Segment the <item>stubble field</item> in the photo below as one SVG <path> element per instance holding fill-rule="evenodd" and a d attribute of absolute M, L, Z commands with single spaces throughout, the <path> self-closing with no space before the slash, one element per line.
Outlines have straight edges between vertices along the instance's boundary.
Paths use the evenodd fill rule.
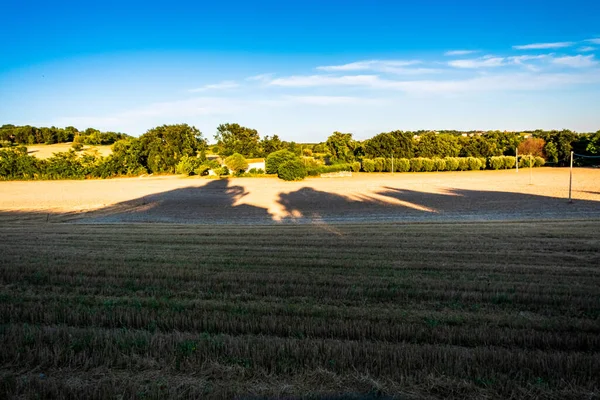
<path fill-rule="evenodd" d="M 600 396 L 600 229 L 600 170 L 578 170 L 574 204 L 565 202 L 564 170 L 535 170 L 532 186 L 526 173 L 510 171 L 451 174 L 401 174 L 313 180 L 289 184 L 267 179 L 204 180 L 164 178 L 71 182 L 0 182 L 0 347 L 0 397 L 81 398 L 324 398 L 527 398 L 588 399 Z"/>

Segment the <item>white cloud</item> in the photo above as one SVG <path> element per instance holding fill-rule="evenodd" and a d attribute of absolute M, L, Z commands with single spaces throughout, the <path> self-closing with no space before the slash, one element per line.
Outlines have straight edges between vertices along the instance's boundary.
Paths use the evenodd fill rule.
<path fill-rule="evenodd" d="M 345 96 L 284 96 L 282 100 L 289 103 L 295 103 L 324 106 L 337 105 L 362 104 L 376 104 L 380 102 L 380 100 L 361 97 Z"/>
<path fill-rule="evenodd" d="M 596 50 L 596 47 L 590 46 L 583 46 L 577 49 L 580 52 L 590 52 Z"/>
<path fill-rule="evenodd" d="M 576 43 L 570 42 L 555 42 L 551 43 L 536 43 L 524 45 L 519 45 L 513 46 L 513 49 L 520 50 L 524 50 L 547 49 L 553 49 L 569 47 L 573 46 Z"/>
<path fill-rule="evenodd" d="M 478 52 L 475 50 L 451 50 L 453 51 L 448 51 L 443 54 L 446 56 L 458 56 L 472 54 Z"/>
<path fill-rule="evenodd" d="M 268 81 L 276 75 L 273 73 L 263 73 L 265 74 L 254 75 L 256 76 L 251 76 L 246 78 L 247 81 L 256 81 L 263 82 Z"/>
<path fill-rule="evenodd" d="M 376 75 L 354 75 L 342 76 L 320 75 L 311 75 L 307 76 L 292 76 L 274 79 L 269 84 L 273 86 L 292 87 L 305 87 L 328 86 L 370 86 L 376 83 L 380 78 Z"/>
<path fill-rule="evenodd" d="M 388 69 L 392 69 L 400 67 L 405 67 L 421 63 L 421 60 L 366 60 L 340 65 L 320 66 L 316 69 L 329 72 L 346 71 L 365 71 L 369 70 L 378 71 L 382 71 Z"/>
<path fill-rule="evenodd" d="M 598 64 L 598 62 L 594 59 L 594 55 L 582 56 L 584 55 L 577 55 L 575 56 L 566 56 L 552 59 L 554 60 L 551 61 L 555 64 L 578 68 L 590 67 Z"/>
<path fill-rule="evenodd" d="M 189 92 L 201 92 L 209 90 L 223 90 L 235 88 L 239 87 L 239 84 L 234 81 L 223 81 L 219 83 L 206 85 L 198 88 L 190 89 Z"/>
<path fill-rule="evenodd" d="M 480 58 L 474 59 L 467 59 L 455 60 L 448 62 L 448 66 L 449 65 L 456 68 L 477 68 L 498 67 L 504 65 L 505 61 L 504 57 L 485 56 Z"/>
<path fill-rule="evenodd" d="M 585 41 L 596 44 L 600 44 L 600 38 L 591 38 L 593 39 L 588 39 Z"/>

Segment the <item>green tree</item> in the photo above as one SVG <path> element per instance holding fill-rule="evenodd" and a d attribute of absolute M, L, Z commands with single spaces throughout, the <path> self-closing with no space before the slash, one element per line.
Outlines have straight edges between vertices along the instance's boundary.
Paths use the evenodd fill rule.
<path fill-rule="evenodd" d="M 434 157 L 455 157 L 459 155 L 461 147 L 457 137 L 452 135 L 444 134 L 437 134 L 434 132 L 427 132 L 419 137 L 416 147 L 416 152 L 419 157 L 433 158 Z"/>
<path fill-rule="evenodd" d="M 260 155 L 259 136 L 257 130 L 241 126 L 236 123 L 225 123 L 227 124 L 222 124 L 217 127 L 217 132 L 214 137 L 216 139 L 219 150 L 219 154 L 223 156 L 229 156 L 235 153 L 238 153 L 246 157 L 255 157 Z"/>
<path fill-rule="evenodd" d="M 352 133 L 342 133 L 337 131 L 327 138 L 326 146 L 329 151 L 331 155 L 332 161 L 337 162 L 351 162 L 355 160 L 355 156 L 354 151 L 357 146 L 357 142 L 352 139 Z"/>
<path fill-rule="evenodd" d="M 260 141 L 260 147 L 262 155 L 265 157 L 274 152 L 283 149 L 285 145 L 280 139 L 278 135 L 273 135 L 272 137 L 266 136 Z"/>
<path fill-rule="evenodd" d="M 248 167 L 248 163 L 246 159 L 242 155 L 238 153 L 234 153 L 234 154 L 228 157 L 224 161 L 225 165 L 227 166 L 232 173 L 236 174 L 243 173 Z"/>
<path fill-rule="evenodd" d="M 288 161 L 298 160 L 299 158 L 298 156 L 288 150 L 280 150 L 269 154 L 265 161 L 265 168 L 267 174 L 276 174 L 278 171 L 280 165 Z"/>
<path fill-rule="evenodd" d="M 206 148 L 206 141 L 203 139 L 202 134 L 197 128 L 184 124 L 176 125 L 165 125 L 151 129 L 141 136 L 139 139 L 141 146 L 141 157 L 140 162 L 151 172 L 175 172 L 175 167 L 179 162 L 180 158 L 185 155 L 193 157 L 200 153 L 202 159 Z"/>

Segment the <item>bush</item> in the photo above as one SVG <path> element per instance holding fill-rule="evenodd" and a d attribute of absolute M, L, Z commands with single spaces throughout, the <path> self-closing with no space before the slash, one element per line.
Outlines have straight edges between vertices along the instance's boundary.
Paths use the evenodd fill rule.
<path fill-rule="evenodd" d="M 470 170 L 469 169 L 469 165 L 468 158 L 466 157 L 459 157 L 457 158 L 458 162 L 458 166 L 457 170 L 462 171 Z"/>
<path fill-rule="evenodd" d="M 179 162 L 176 166 L 176 173 L 179 174 L 190 175 L 194 175 L 196 169 L 200 166 L 200 161 L 198 158 L 185 155 L 181 157 Z"/>
<path fill-rule="evenodd" d="M 303 156 L 307 157 L 311 157 L 313 156 L 313 152 L 312 150 L 308 148 L 304 148 L 302 151 Z"/>
<path fill-rule="evenodd" d="M 516 157 L 512 156 L 504 156 L 503 159 L 504 164 L 504 168 L 508 169 L 515 168 L 516 162 Z"/>
<path fill-rule="evenodd" d="M 487 159 L 484 157 L 478 157 L 478 158 L 480 161 L 480 168 L 481 170 L 485 170 L 487 166 Z"/>
<path fill-rule="evenodd" d="M 525 155 L 519 157 L 519 167 L 524 167 L 522 168 L 530 167 L 530 162 L 531 160 L 531 165 L 532 167 L 535 166 L 535 157 L 527 155 Z"/>
<path fill-rule="evenodd" d="M 277 173 L 279 178 L 288 181 L 294 181 L 303 180 L 307 176 L 307 172 L 305 167 L 299 159 L 284 162 L 280 165 Z"/>
<path fill-rule="evenodd" d="M 366 158 L 362 160 L 362 168 L 364 172 L 374 172 L 375 170 L 375 164 L 373 160 L 371 159 L 366 159 Z"/>
<path fill-rule="evenodd" d="M 83 144 L 78 142 L 74 142 L 71 147 L 73 150 L 78 152 L 83 150 Z"/>
<path fill-rule="evenodd" d="M 423 170 L 422 158 L 413 158 L 411 159 L 410 160 L 410 171 L 413 172 L 419 172 Z"/>
<path fill-rule="evenodd" d="M 218 176 L 225 176 L 229 175 L 229 168 L 228 170 L 227 166 L 220 166 L 222 167 L 213 168 L 213 172 Z"/>
<path fill-rule="evenodd" d="M 541 167 L 545 164 L 545 160 L 541 157 L 540 158 L 539 156 L 534 158 L 534 167 Z"/>
<path fill-rule="evenodd" d="M 474 171 L 476 170 L 480 170 L 482 166 L 481 160 L 479 158 L 473 157 L 468 157 L 467 160 L 468 170 Z"/>
<path fill-rule="evenodd" d="M 359 172 L 361 168 L 361 166 L 360 162 L 356 161 L 356 162 L 351 163 L 351 167 L 353 172 Z"/>
<path fill-rule="evenodd" d="M 410 169 L 410 161 L 405 158 L 401 158 L 396 161 L 395 159 L 395 170 L 399 172 L 408 172 Z"/>
<path fill-rule="evenodd" d="M 446 169 L 446 162 L 444 159 L 436 158 L 434 160 L 434 169 L 437 171 L 445 171 Z"/>
<path fill-rule="evenodd" d="M 449 171 L 456 171 L 459 167 L 459 162 L 457 158 L 455 157 L 445 157 L 444 160 L 446 164 L 446 170 Z"/>
<path fill-rule="evenodd" d="M 294 161 L 299 160 L 298 156 L 288 150 L 279 150 L 268 155 L 265 161 L 265 168 L 267 174 L 278 174 L 279 166 L 288 161 Z"/>
<path fill-rule="evenodd" d="M 495 170 L 499 170 L 500 169 L 505 168 L 505 163 L 504 156 L 494 156 L 489 158 L 489 165 L 491 169 Z"/>
<path fill-rule="evenodd" d="M 374 159 L 375 167 L 375 171 L 378 172 L 383 172 L 385 169 L 385 159 L 382 157 L 378 157 Z"/>
<path fill-rule="evenodd" d="M 426 172 L 430 172 L 434 170 L 435 166 L 435 161 L 429 158 L 422 158 L 422 170 Z"/>
<path fill-rule="evenodd" d="M 248 167 L 248 163 L 245 157 L 238 153 L 235 153 L 225 159 L 224 163 L 229 169 L 233 173 L 237 175 L 243 173 Z"/>
<path fill-rule="evenodd" d="M 247 173 L 251 175 L 261 175 L 265 173 L 263 169 L 259 168 L 251 168 Z"/>

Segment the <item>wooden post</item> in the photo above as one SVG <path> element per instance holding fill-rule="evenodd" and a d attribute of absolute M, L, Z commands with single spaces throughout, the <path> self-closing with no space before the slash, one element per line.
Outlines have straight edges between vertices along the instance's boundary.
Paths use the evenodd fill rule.
<path fill-rule="evenodd" d="M 573 161 L 573 151 L 571 151 L 570 154 L 570 170 L 569 189 L 569 203 L 572 203 L 572 179 Z"/>

